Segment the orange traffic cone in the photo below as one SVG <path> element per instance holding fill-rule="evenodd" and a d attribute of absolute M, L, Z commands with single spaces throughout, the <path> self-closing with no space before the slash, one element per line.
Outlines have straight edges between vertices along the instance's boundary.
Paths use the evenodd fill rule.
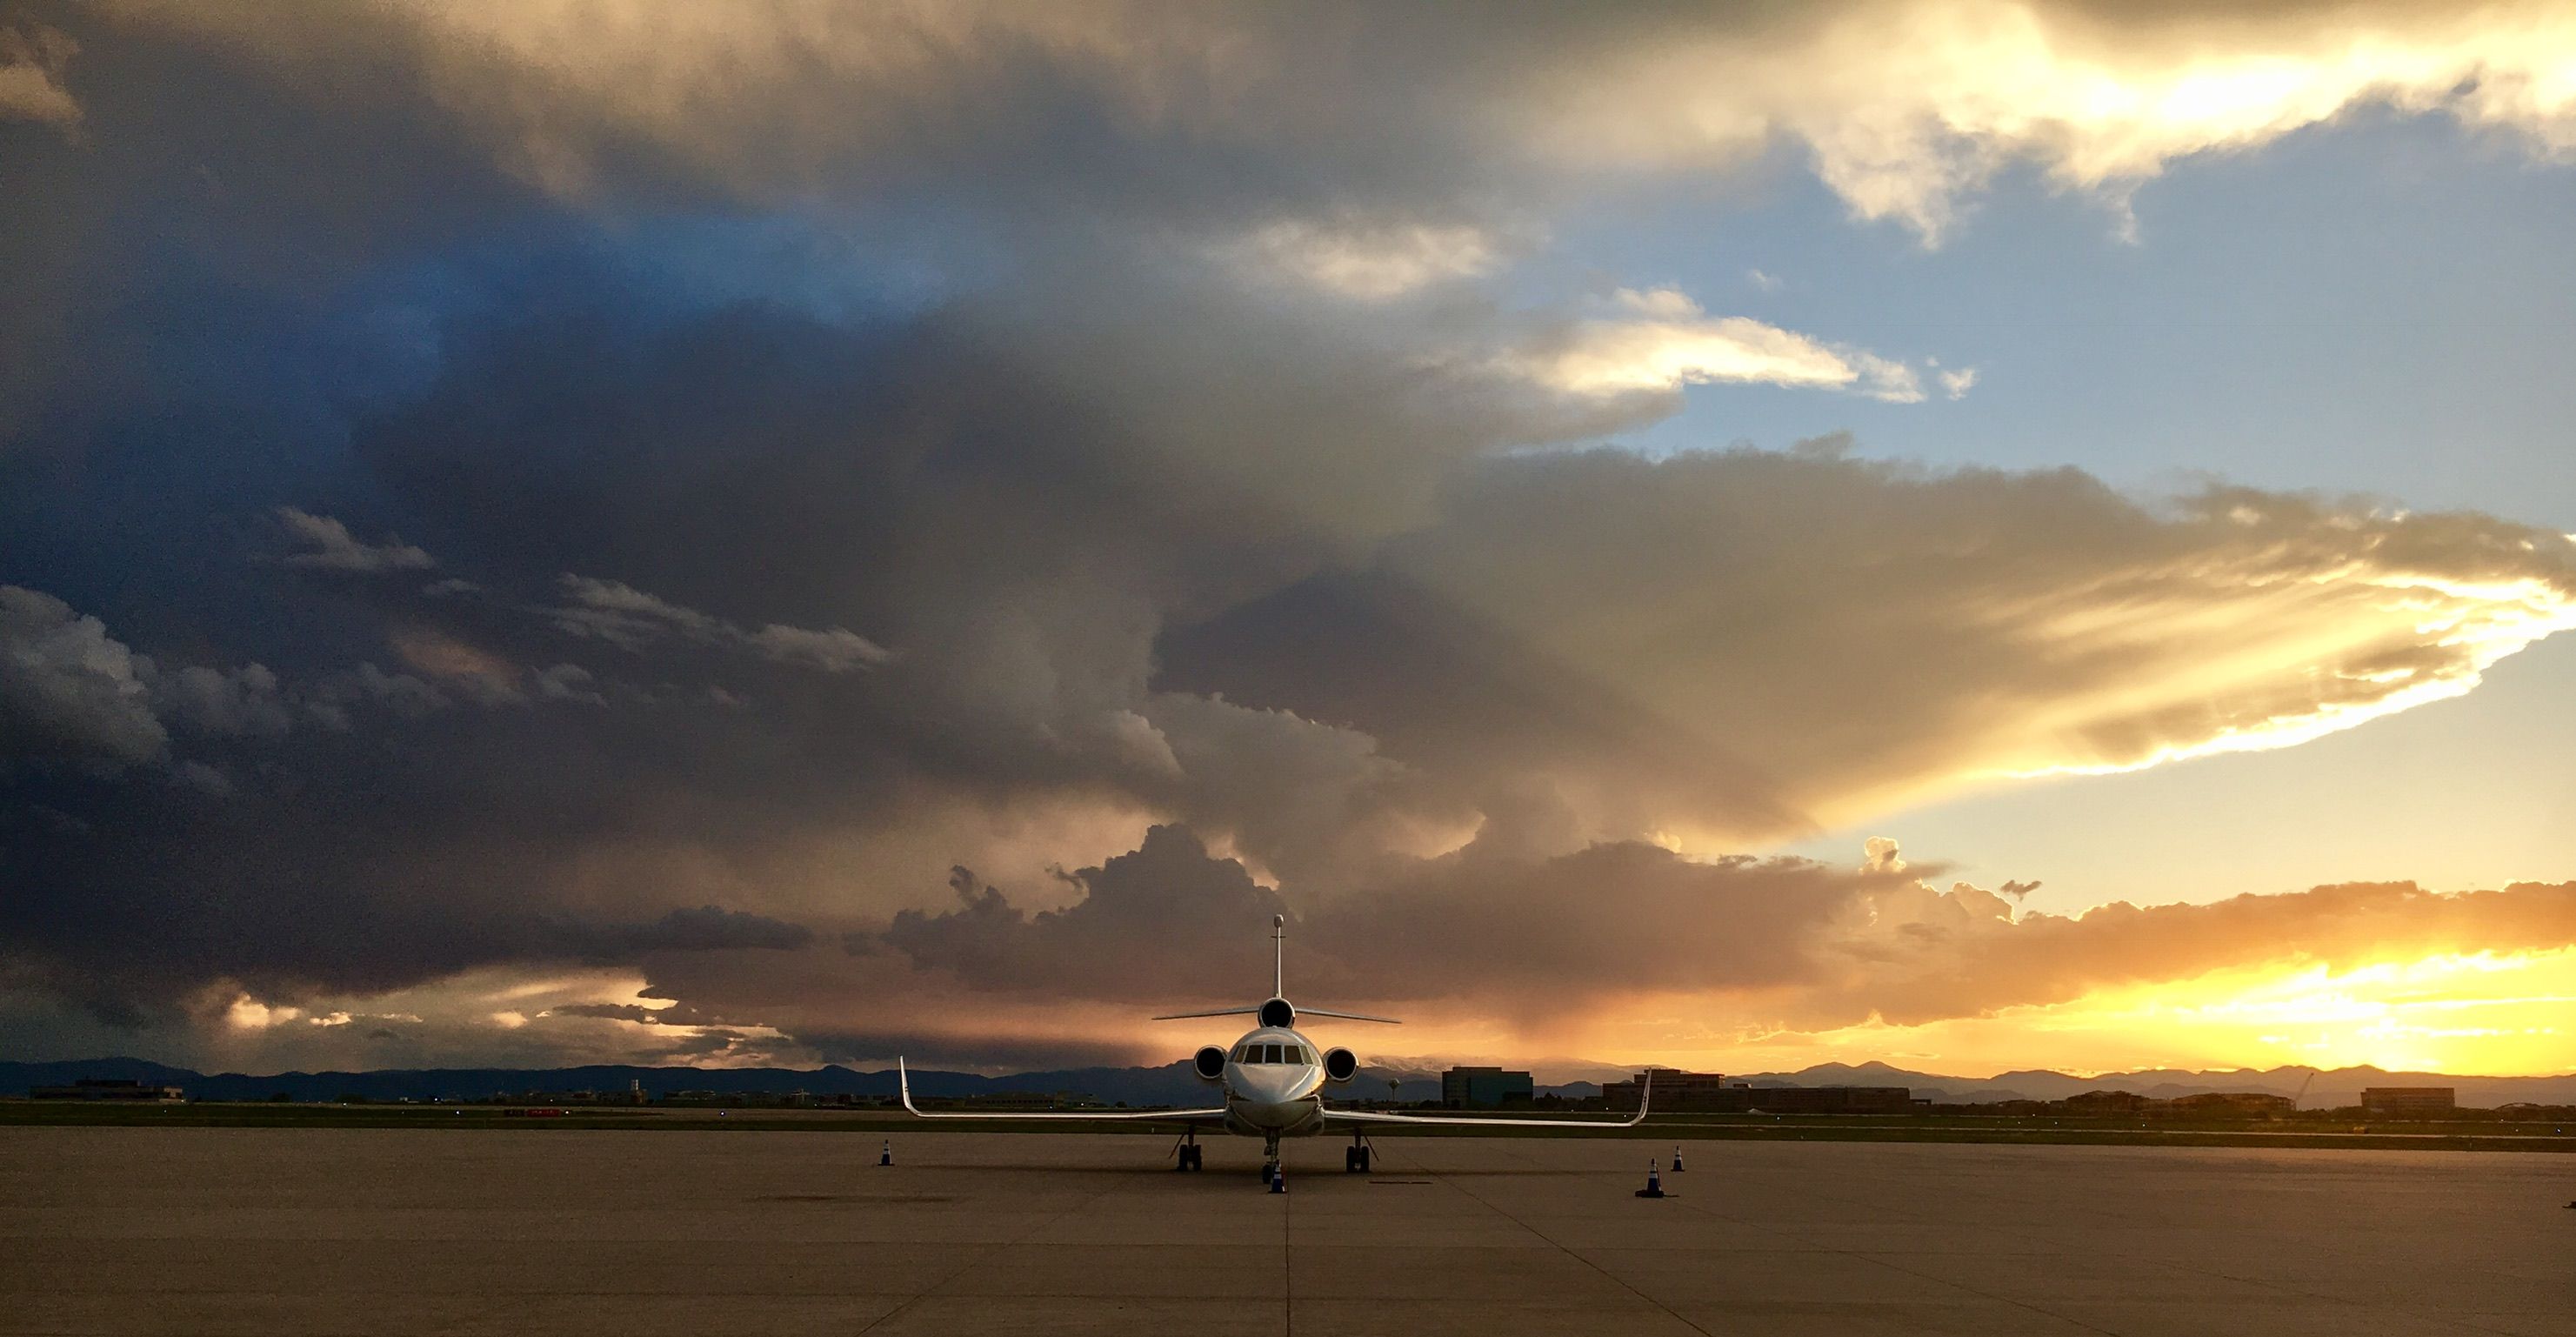
<path fill-rule="evenodd" d="M 1660 1199 L 1667 1196 L 1661 1184 L 1656 1162 L 1650 1160 L 1649 1174 L 1646 1186 L 1633 1195 L 1638 1197 Z"/>

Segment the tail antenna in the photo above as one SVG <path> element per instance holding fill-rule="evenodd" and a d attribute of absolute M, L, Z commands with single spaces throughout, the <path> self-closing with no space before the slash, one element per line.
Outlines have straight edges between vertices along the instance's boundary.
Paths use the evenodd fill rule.
<path fill-rule="evenodd" d="M 1284 997 L 1284 914 L 1274 914 L 1274 997 Z"/>

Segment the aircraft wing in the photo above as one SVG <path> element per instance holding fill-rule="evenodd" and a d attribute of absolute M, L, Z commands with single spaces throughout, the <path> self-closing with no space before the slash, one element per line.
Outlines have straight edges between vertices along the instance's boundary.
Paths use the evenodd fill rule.
<path fill-rule="evenodd" d="M 916 1117 L 929 1119 L 982 1120 L 1074 1120 L 1093 1121 L 1116 1120 L 1167 1123 L 1194 1123 L 1221 1122 L 1227 1111 L 1223 1108 L 1146 1111 L 1075 1112 L 1055 1111 L 1019 1112 L 993 1111 L 923 1112 L 915 1106 L 909 1093 L 908 1073 L 900 1056 L 898 1060 L 899 1086 L 903 1106 Z"/>
<path fill-rule="evenodd" d="M 1640 1093 L 1640 1108 L 1631 1118 L 1619 1121 L 1602 1121 L 1555 1119 L 1527 1119 L 1502 1117 L 1417 1115 L 1325 1108 L 1323 1112 L 1326 1120 L 1387 1125 L 1472 1126 L 1525 1128 L 1589 1128 L 1596 1129 L 1633 1127 L 1643 1123 L 1651 1104 L 1651 1070 Z"/>

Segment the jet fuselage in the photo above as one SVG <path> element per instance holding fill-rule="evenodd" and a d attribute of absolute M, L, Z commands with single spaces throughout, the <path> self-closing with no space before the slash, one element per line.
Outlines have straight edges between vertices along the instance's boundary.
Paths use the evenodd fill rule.
<path fill-rule="evenodd" d="M 1322 1131 L 1324 1120 L 1321 1094 L 1327 1080 L 1320 1047 L 1291 1027 L 1260 1027 L 1244 1034 L 1230 1050 L 1219 1081 L 1225 1097 L 1226 1124 L 1232 1132 L 1268 1137 L 1308 1135 Z"/>

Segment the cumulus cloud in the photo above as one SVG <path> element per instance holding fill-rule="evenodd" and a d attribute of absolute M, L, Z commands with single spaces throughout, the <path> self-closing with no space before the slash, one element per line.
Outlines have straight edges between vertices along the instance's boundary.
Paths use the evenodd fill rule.
<path fill-rule="evenodd" d="M 1271 912 L 1291 915 L 1295 998 L 1392 1003 L 1451 1000 L 1532 1023 L 1630 994 L 1699 996 L 1714 1013 L 1828 1029 L 1876 1019 L 1906 1025 L 2065 1001 L 2098 989 L 2194 978 L 2216 970 L 2257 965 L 2346 967 L 2431 954 L 2551 950 L 2576 940 L 2576 883 L 2440 894 L 2406 883 L 2340 885 L 2205 904 L 2107 905 L 2077 916 L 2017 915 L 2005 897 L 1963 881 L 1937 891 L 1877 839 L 1857 871 L 1790 858 L 1694 860 L 1651 845 L 1622 841 L 1535 860 L 1471 845 L 1456 854 L 1412 863 L 1382 882 L 1319 902 L 1293 905 L 1184 831 L 1156 827 L 1137 852 L 1074 875 L 1083 897 L 1066 909 L 1027 914 L 959 869 L 956 909 L 900 916 L 878 941 L 986 992 L 1137 1002 L 1241 1001 L 1264 982 L 1260 929 Z"/>
<path fill-rule="evenodd" d="M 37 590 L 0 585 L 0 714 L 8 755 L 35 758 L 99 758 L 119 765 L 158 758 L 169 738 L 154 709 L 139 659 L 96 618 L 78 614 L 61 600 Z"/>
<path fill-rule="evenodd" d="M 950 883 L 959 906 L 943 913 L 901 912 L 884 932 L 881 940 L 919 962 L 954 973 L 980 989 L 1049 995 L 1073 988 L 1097 996 L 1101 990 L 1238 989 L 1258 975 L 1259 944 L 1247 938 L 1244 926 L 1264 923 L 1287 908 L 1275 890 L 1257 885 L 1237 860 L 1211 858 L 1201 840 L 1184 829 L 1160 826 L 1150 829 L 1138 850 L 1069 875 L 1084 895 L 1069 909 L 1026 915 L 965 867 L 953 870 Z M 852 944 L 861 950 L 878 939 L 862 938 Z"/>
<path fill-rule="evenodd" d="M 289 731 L 296 719 L 295 705 L 282 688 L 279 677 L 263 665 L 254 663 L 233 670 L 189 665 L 173 672 L 153 666 L 144 674 L 157 710 L 195 732 L 216 736 L 276 737 Z M 139 659 L 140 664 L 152 665 L 149 659 Z"/>
<path fill-rule="evenodd" d="M 1410 223 L 1378 225 L 1329 224 L 1293 219 L 1266 225 L 1243 239 L 1220 246 L 1219 251 L 1260 272 L 1278 275 L 1342 297 L 1372 302 L 1395 298 L 1444 281 L 1478 276 L 1495 268 L 1503 257 L 1501 243 L 1484 228 Z"/>
<path fill-rule="evenodd" d="M 345 729 L 350 724 L 344 708 L 347 703 L 366 702 L 382 706 L 397 716 L 416 719 L 452 705 L 448 697 L 420 678 L 408 674 L 388 673 L 371 662 L 361 662 L 356 668 L 321 682 L 314 695 L 319 717 L 332 726 Z"/>
<path fill-rule="evenodd" d="M 2563 9 L 2540 3 L 2451 8 L 2396 4 L 2278 6 L 2256 14 L 1986 0 L 1967 4 L 1897 1 L 1813 11 L 1809 21 L 1753 33 L 1719 21 L 1665 24 L 1658 44 L 1614 42 L 1568 61 L 1539 102 L 1556 115 L 1532 131 L 1559 152 L 1656 164 L 1733 156 L 1776 134 L 1804 143 L 1819 175 L 1860 217 L 1898 219 L 1933 240 L 1955 223 L 1960 202 L 2013 163 L 2030 162 L 2065 187 L 2114 194 L 2193 153 L 2254 147 L 2360 106 L 2378 105 L 2512 130 L 2548 154 L 2576 147 L 2576 87 L 2565 76 L 2576 31 Z"/>
<path fill-rule="evenodd" d="M 0 720 L 8 720 L 8 755 L 121 766 L 163 759 L 174 735 L 194 740 L 279 740 L 301 723 L 350 728 L 349 704 L 365 701 L 411 718 L 448 705 L 448 697 L 417 677 L 386 673 L 369 662 L 301 685 L 289 684 L 264 664 L 169 666 L 115 638 L 102 622 L 41 591 L 0 585 Z M 420 628 L 397 628 L 392 639 L 403 658 L 488 704 L 524 704 L 517 668 L 451 638 Z M 526 676 L 544 699 L 604 703 L 579 665 L 562 664 Z M 204 792 L 229 792 L 214 768 L 193 761 L 181 764 L 177 777 Z"/>
<path fill-rule="evenodd" d="M 572 702 L 605 707 L 607 699 L 594 686 L 596 679 L 587 669 L 572 663 L 559 663 L 548 668 L 532 672 L 530 677 L 534 690 L 541 699 Z"/>
<path fill-rule="evenodd" d="M 293 535 L 311 545 L 310 550 L 286 556 L 286 564 L 305 568 L 349 572 L 374 572 L 427 569 L 437 565 L 431 555 L 419 547 L 401 543 L 398 538 L 389 536 L 383 544 L 371 545 L 356 539 L 342 522 L 332 517 L 312 514 L 290 506 L 276 509 L 278 522 Z"/>
<path fill-rule="evenodd" d="M 1871 837 L 1865 840 L 1862 871 L 1874 873 L 1899 873 L 1905 870 L 1906 864 L 1900 853 L 1900 841 L 1886 837 Z"/>
<path fill-rule="evenodd" d="M 629 651 L 640 651 L 654 642 L 674 636 L 700 644 L 741 648 L 776 662 L 799 665 L 838 674 L 887 662 L 892 652 L 845 628 L 810 629 L 771 623 L 752 631 L 619 582 L 565 574 L 559 580 L 567 602 L 550 612 L 556 626 L 570 634 L 600 638 Z"/>
<path fill-rule="evenodd" d="M 2116 196 L 2186 155 L 2256 146 L 2359 107 L 2380 106 L 2508 131 L 2546 154 L 2576 149 L 2576 20 L 2545 0 L 2455 8 L 2393 3 L 2273 6 L 2258 14 L 2015 0 L 1885 0 L 1767 15 L 1724 9 L 1497 13 L 1489 8 L 1179 7 L 1135 3 L 733 8 L 691 19 L 683 41 L 658 7 L 489 3 L 402 11 L 426 48 L 421 76 L 515 174 L 569 196 L 591 195 L 649 145 L 661 166 L 759 196 L 916 173 L 925 161 L 1010 163 L 1040 177 L 1092 169 L 1099 189 L 1168 195 L 1064 125 L 1065 102 L 1136 138 L 1198 148 L 1219 161 L 1277 153 L 1343 185 L 1392 196 L 1404 175 L 1476 182 L 1541 163 L 1578 178 L 1611 170 L 1724 170 L 1785 139 L 1806 149 L 1818 176 L 1862 218 L 1897 220 L 1933 239 L 1955 223 L 1962 202 L 2011 165 L 2028 162 L 2064 187 Z M 215 31 L 253 45 L 287 71 L 318 71 L 341 36 L 250 12 L 164 2 L 130 7 L 167 25 Z M 1012 94 L 1011 75 L 1036 64 L 1058 100 Z M 947 137 L 922 129 L 972 117 L 979 134 Z"/>
<path fill-rule="evenodd" d="M 64 32 L 42 24 L 0 26 L 0 119 L 16 118 L 52 125 L 69 133 L 81 120 L 81 107 L 63 82 L 70 60 L 79 53 L 79 44 Z"/>
<path fill-rule="evenodd" d="M 175 732 L 196 739 L 276 739 L 328 701 L 289 689 L 267 666 L 255 662 L 236 668 L 191 665 L 169 668 L 114 637 L 99 618 L 78 613 L 60 599 L 22 586 L 0 586 L 0 719 L 10 726 L 0 732 L 0 757 L 65 760 L 115 767 L 162 760 Z M 203 793 L 230 792 L 219 771 L 200 762 L 180 762 L 175 777 Z"/>
<path fill-rule="evenodd" d="M 1828 346 L 1808 337 L 1743 317 L 1709 317 L 1691 298 L 1675 289 L 1620 290 L 1613 299 L 1618 315 L 1583 321 L 1503 360 L 1502 367 L 1554 390 L 1580 397 L 1675 391 L 1687 385 L 1720 382 L 1850 390 L 1880 400 L 1910 404 L 1924 398 L 1918 374 L 1905 365 L 1860 350 Z"/>
<path fill-rule="evenodd" d="M 2210 753 L 2278 748 L 2469 690 L 2495 661 L 2576 622 L 2576 551 L 2554 534 L 2482 516 L 2398 513 L 2359 502 L 2218 487 L 2162 506 L 2138 503 L 2077 472 L 1928 471 L 1813 448 L 1779 454 L 1738 450 L 1649 462 L 1611 451 L 1532 458 L 1484 468 L 1450 494 L 1442 519 L 1387 544 L 1365 569 L 1329 573 L 1171 637 L 1165 648 L 1166 681 L 1361 729 L 1390 755 L 1434 774 L 1541 775 L 1605 816 L 1605 835 L 1660 829 L 1730 838 L 1856 820 L 1990 776 L 2119 771 Z"/>

